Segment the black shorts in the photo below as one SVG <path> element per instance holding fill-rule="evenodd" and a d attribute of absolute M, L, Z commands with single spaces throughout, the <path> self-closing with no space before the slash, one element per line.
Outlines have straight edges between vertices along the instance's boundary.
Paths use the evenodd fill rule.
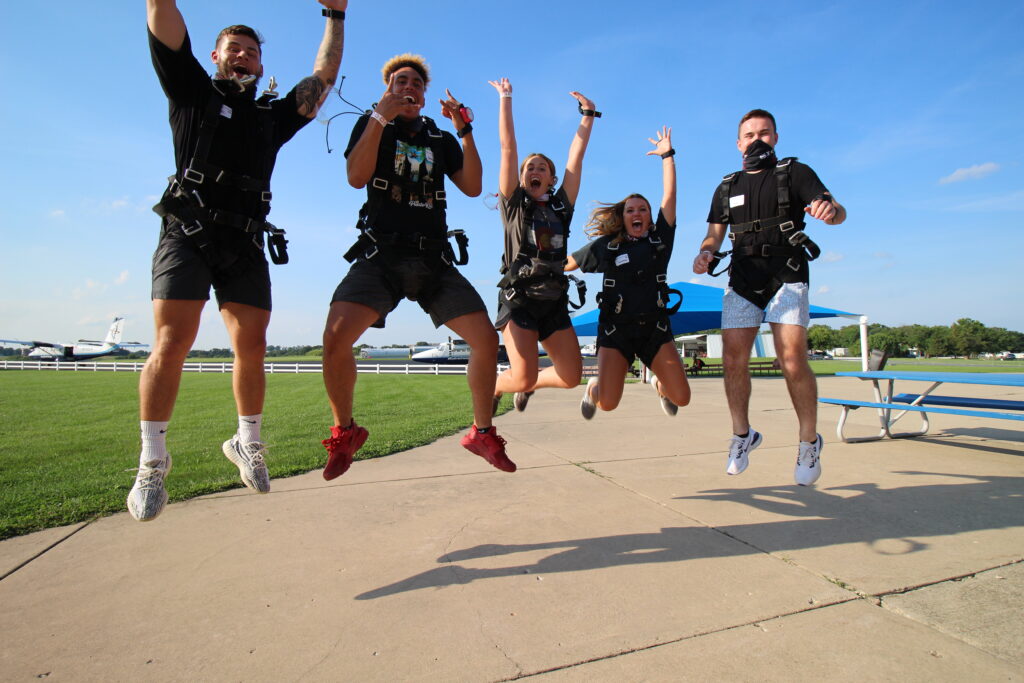
<path fill-rule="evenodd" d="M 496 330 L 502 331 L 510 321 L 524 329 L 538 332 L 538 341 L 543 341 L 556 332 L 571 327 L 572 323 L 568 311 L 568 299 L 566 295 L 554 300 L 540 300 L 525 298 L 521 304 L 510 306 L 503 291 L 499 293 L 498 310 L 495 326 Z"/>
<path fill-rule="evenodd" d="M 597 347 L 614 348 L 621 353 L 631 365 L 637 356 L 645 366 L 650 367 L 656 354 L 666 342 L 674 342 L 674 336 L 667 318 L 642 323 L 632 322 L 613 324 L 599 318 Z"/>
<path fill-rule="evenodd" d="M 380 315 L 372 327 L 383 328 L 387 316 L 404 297 L 418 302 L 422 309 L 429 314 L 434 325 L 438 327 L 460 316 L 481 311 L 486 313 L 486 306 L 476 290 L 454 266 L 445 266 L 436 271 L 423 258 L 401 258 L 392 260 L 389 265 L 391 277 L 375 262 L 383 256 L 372 260 L 360 259 L 354 262 L 334 293 L 331 302 L 349 302 L 368 306 Z"/>
<path fill-rule="evenodd" d="M 222 261 L 217 270 L 212 269 L 193 240 L 178 231 L 163 229 L 152 262 L 152 299 L 208 300 L 212 285 L 219 306 L 228 303 L 239 303 L 253 306 L 267 311 L 271 311 L 271 287 L 268 262 L 262 250 L 256 247 L 251 238 L 242 234 L 231 242 L 217 244 L 216 249 Z"/>

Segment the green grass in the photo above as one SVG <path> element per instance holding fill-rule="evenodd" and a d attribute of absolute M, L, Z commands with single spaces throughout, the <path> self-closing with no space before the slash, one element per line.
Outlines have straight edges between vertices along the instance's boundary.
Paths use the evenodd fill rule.
<path fill-rule="evenodd" d="M 137 390 L 138 374 L 0 371 L 0 539 L 122 511 L 132 484 L 139 451 Z M 355 394 L 356 419 L 371 432 L 358 459 L 378 457 L 424 444 L 466 428 L 472 421 L 471 399 L 464 376 L 390 376 L 360 375 Z M 237 470 L 222 454 L 219 445 L 233 433 L 238 420 L 231 392 L 231 374 L 185 374 L 168 437 L 168 448 L 174 459 L 167 489 L 172 502 L 241 486 Z M 320 441 L 327 436 L 331 418 L 320 374 L 269 375 L 263 437 L 271 446 L 268 466 L 272 478 L 302 473 L 323 467 L 325 456 Z M 502 410 L 507 410 L 512 400 L 505 399 Z"/>

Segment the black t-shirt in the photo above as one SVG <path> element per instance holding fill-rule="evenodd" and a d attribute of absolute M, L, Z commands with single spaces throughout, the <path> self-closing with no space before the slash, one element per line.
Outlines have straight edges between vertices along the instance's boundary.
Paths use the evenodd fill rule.
<path fill-rule="evenodd" d="M 533 207 L 532 220 L 527 224 L 527 193 L 521 186 L 517 186 L 510 197 L 506 198 L 499 194 L 499 206 L 505 233 L 505 250 L 502 263 L 507 268 L 518 255 L 523 242 L 543 252 L 551 252 L 566 248 L 569 226 L 562 221 L 550 205 L 554 203 L 563 205 L 566 209 L 562 213 L 566 216 L 567 222 L 571 224 L 574 208 L 563 188 L 559 188 L 552 200 L 542 203 L 538 203 Z"/>
<path fill-rule="evenodd" d="M 766 169 L 757 173 L 741 172 L 730 188 L 729 197 L 732 224 L 775 217 L 779 214 L 778 197 L 778 185 L 774 169 Z M 809 270 L 805 261 L 800 259 L 800 269 L 795 271 L 784 266 L 788 258 L 783 255 L 769 258 L 753 257 L 733 260 L 733 271 L 730 277 L 730 284 L 734 284 L 738 269 L 744 271 L 741 275 L 753 284 L 762 284 L 777 272 L 784 282 L 808 283 Z M 812 200 L 828 190 L 809 166 L 793 160 L 790 165 L 790 195 L 789 218 L 802 227 L 805 215 L 804 209 Z M 786 239 L 778 229 L 771 229 L 758 234 L 748 232 L 737 235 L 732 248 L 750 246 L 755 242 L 784 246 Z M 725 224 L 720 185 L 714 194 L 708 216 L 707 223 Z"/>
<path fill-rule="evenodd" d="M 455 136 L 448 132 L 438 130 L 430 119 L 412 136 L 399 124 L 392 122 L 382 134 L 374 176 L 389 182 L 372 227 L 383 232 L 418 233 L 440 236 L 446 231 L 445 211 L 431 195 L 416 192 L 417 187 L 422 188 L 426 178 L 435 178 L 434 190 L 443 188 L 443 175 L 451 177 L 461 169 L 463 164 L 463 152 Z M 370 117 L 364 114 L 356 121 L 345 154 L 346 159 L 361 137 Z M 439 147 L 440 155 L 435 155 L 430 136 L 439 134 L 441 138 L 435 138 L 435 147 Z M 372 181 L 367 186 L 368 204 L 374 191 Z M 404 191 L 395 180 L 396 176 L 404 180 Z"/>
<path fill-rule="evenodd" d="M 280 147 L 311 120 L 297 113 L 295 89 L 271 104 L 274 127 L 270 152 L 266 151 L 267 137 L 261 134 L 253 90 L 240 94 L 235 85 L 225 83 L 226 96 L 206 162 L 231 172 L 269 181 Z M 173 139 L 176 173 L 180 179 L 195 152 L 199 137 L 199 131 L 211 96 L 214 92 L 214 82 L 193 55 L 188 34 L 178 52 L 170 49 L 149 32 L 149 43 L 153 65 L 169 103 L 169 118 Z M 200 193 L 206 205 L 252 216 L 254 196 L 259 193 L 245 192 L 207 180 L 203 184 Z"/>
<path fill-rule="evenodd" d="M 660 286 L 654 277 L 637 278 L 635 274 L 642 270 L 649 271 L 655 264 L 656 239 L 664 245 L 666 265 L 670 258 L 673 246 L 676 226 L 667 222 L 660 210 L 655 225 L 650 231 L 647 237 L 634 241 L 626 239 L 618 243 L 615 249 L 607 248 L 614 237 L 603 236 L 589 242 L 572 255 L 583 272 L 589 273 L 598 272 L 616 280 L 616 293 L 623 296 L 623 305 L 620 313 L 624 315 L 636 315 L 654 313 L 660 310 L 657 304 Z"/>

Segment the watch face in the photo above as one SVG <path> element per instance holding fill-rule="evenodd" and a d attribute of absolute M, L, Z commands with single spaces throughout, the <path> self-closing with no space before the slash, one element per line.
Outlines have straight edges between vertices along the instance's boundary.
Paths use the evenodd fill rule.
<path fill-rule="evenodd" d="M 474 119 L 473 110 L 467 107 L 463 106 L 459 110 L 462 118 L 465 123 L 471 123 Z"/>

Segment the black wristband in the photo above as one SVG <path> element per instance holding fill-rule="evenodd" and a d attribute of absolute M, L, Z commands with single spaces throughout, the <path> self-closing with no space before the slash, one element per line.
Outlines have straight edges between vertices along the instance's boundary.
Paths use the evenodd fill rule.
<path fill-rule="evenodd" d="M 582 104 L 578 104 L 578 111 L 582 116 L 586 116 L 600 118 L 602 115 L 602 112 L 590 109 L 583 109 Z"/>
<path fill-rule="evenodd" d="M 322 11 L 322 16 L 341 20 L 345 20 L 345 12 L 340 10 L 324 8 Z"/>
<path fill-rule="evenodd" d="M 663 154 L 659 155 L 664 159 L 669 158 L 674 156 L 677 152 L 673 149 L 675 148 L 670 148 L 668 151 Z"/>
<path fill-rule="evenodd" d="M 466 123 L 464 127 L 457 131 L 457 135 L 460 139 L 462 138 L 473 130 L 472 123 Z"/>

